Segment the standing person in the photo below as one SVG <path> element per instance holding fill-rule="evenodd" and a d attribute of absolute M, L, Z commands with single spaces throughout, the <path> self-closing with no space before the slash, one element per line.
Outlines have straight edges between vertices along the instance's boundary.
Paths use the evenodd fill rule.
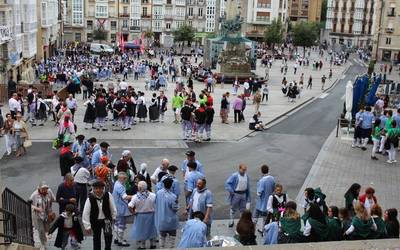
<path fill-rule="evenodd" d="M 188 207 L 190 218 L 193 218 L 194 213 L 199 211 L 203 213 L 204 214 L 204 218 L 203 222 L 207 225 L 207 238 L 211 237 L 210 236 L 211 230 L 212 217 L 213 199 L 213 195 L 210 190 L 209 191 L 206 187 L 206 180 L 207 179 L 203 178 L 197 181 L 196 190 L 195 188 L 193 192 Z"/>
<path fill-rule="evenodd" d="M 361 118 L 362 120 L 361 126 L 362 142 L 362 146 L 361 148 L 364 152 L 367 148 L 366 147 L 372 132 L 372 129 L 375 118 L 371 111 L 371 107 L 369 106 L 368 105 L 365 109 L 365 113 L 364 111 Z"/>
<path fill-rule="evenodd" d="M 280 225 L 280 230 L 278 238 L 278 242 L 279 244 L 286 243 L 295 243 L 302 242 L 303 236 L 301 230 L 301 222 L 300 215 L 297 211 L 297 204 L 293 201 L 288 201 L 285 206 L 285 210 L 279 221 Z"/>
<path fill-rule="evenodd" d="M 24 145 L 25 140 L 29 139 L 29 136 L 27 127 L 25 122 L 23 121 L 21 113 L 17 112 L 16 116 L 16 120 L 13 122 L 12 133 L 14 137 L 15 143 L 16 153 L 16 157 L 18 157 L 26 153 L 26 149 Z"/>
<path fill-rule="evenodd" d="M 386 125 L 385 131 L 386 129 L 386 134 L 384 140 L 385 145 L 385 149 L 388 150 L 388 158 L 387 163 L 391 164 L 397 162 L 396 157 L 396 148 L 398 148 L 399 144 L 399 140 L 398 138 L 400 134 L 400 129 L 396 128 L 396 121 L 392 121 L 389 129 Z"/>
<path fill-rule="evenodd" d="M 354 206 L 358 201 L 359 194 L 361 189 L 361 185 L 357 183 L 353 183 L 350 187 L 346 192 L 344 196 L 345 200 L 345 207 L 351 215 L 354 215 Z"/>
<path fill-rule="evenodd" d="M 99 131 L 101 128 L 103 132 L 109 130 L 105 127 L 106 119 L 108 114 L 107 109 L 107 103 L 103 96 L 104 95 L 99 95 L 95 103 L 95 112 L 96 120 L 95 118 L 97 131 Z"/>
<path fill-rule="evenodd" d="M 122 247 L 128 247 L 130 246 L 124 238 L 124 234 L 126 227 L 126 218 L 131 215 L 128 206 L 128 202 L 133 196 L 127 195 L 126 191 L 125 184 L 128 179 L 127 173 L 122 171 L 118 173 L 118 178 L 114 185 L 112 196 L 114 201 L 117 212 L 114 228 L 117 237 L 114 241 L 114 245 L 115 244 Z"/>
<path fill-rule="evenodd" d="M 192 111 L 193 111 L 189 104 L 191 104 L 189 100 L 188 99 L 185 103 L 184 107 L 180 110 L 181 120 L 182 129 L 183 133 L 183 139 L 185 140 L 189 140 L 192 133 L 192 125 L 191 121 L 192 117 Z"/>
<path fill-rule="evenodd" d="M 13 76 L 11 74 L 7 83 L 8 97 L 9 98 L 11 98 L 13 94 L 17 92 L 17 83 L 13 80 Z"/>
<path fill-rule="evenodd" d="M 196 137 L 195 142 L 201 142 L 203 138 L 203 134 L 205 127 L 206 117 L 205 104 L 203 103 L 201 103 L 199 108 L 195 110 L 194 115 L 197 130 L 196 131 Z"/>
<path fill-rule="evenodd" d="M 38 94 L 37 97 L 36 103 L 35 118 L 39 121 L 39 125 L 37 126 L 44 126 L 44 123 L 47 119 L 47 113 L 48 113 L 50 109 L 49 107 L 44 101 L 41 94 Z"/>
<path fill-rule="evenodd" d="M 384 219 L 387 235 L 388 238 L 399 238 L 399 222 L 397 219 L 397 217 L 398 213 L 396 208 L 391 208 L 387 210 L 386 210 L 384 214 Z"/>
<path fill-rule="evenodd" d="M 177 213 L 179 208 L 178 203 L 178 197 L 174 194 L 172 190 L 172 186 L 174 181 L 172 178 L 166 178 L 162 181 L 163 183 L 163 188 L 156 193 L 156 202 L 155 217 L 156 227 L 159 232 L 160 236 L 160 248 L 175 248 L 175 244 L 176 232 L 179 225 L 179 221 Z"/>
<path fill-rule="evenodd" d="M 308 84 L 306 88 L 307 89 L 311 88 L 310 89 L 311 91 L 312 87 L 312 79 L 313 81 L 311 74 L 308 81 Z"/>
<path fill-rule="evenodd" d="M 250 209 L 250 200 L 251 202 L 250 193 L 250 180 L 247 174 L 246 175 L 247 167 L 244 163 L 239 165 L 239 170 L 233 174 L 226 180 L 225 185 L 225 189 L 229 194 L 229 200 L 231 208 L 230 209 L 230 220 L 229 227 L 233 227 L 234 223 L 234 215 L 238 209 L 241 214 L 246 209 Z"/>
<path fill-rule="evenodd" d="M 361 142 L 362 138 L 362 131 L 361 127 L 362 121 L 362 116 L 364 112 L 364 108 L 362 105 L 357 113 L 356 112 L 355 119 L 355 123 L 354 136 L 352 144 L 352 148 L 359 147 L 360 147 Z"/>
<path fill-rule="evenodd" d="M 69 115 L 65 115 L 63 121 L 61 121 L 59 126 L 58 133 L 58 138 L 59 138 L 61 143 L 68 141 L 72 143 L 74 141 L 75 135 L 75 126 L 71 120 Z"/>
<path fill-rule="evenodd" d="M 183 99 L 181 95 L 178 95 L 178 91 L 176 89 L 174 92 L 174 95 L 172 99 L 172 109 L 174 113 L 174 123 L 179 123 L 179 116 L 181 109 L 183 106 Z"/>
<path fill-rule="evenodd" d="M 379 148 L 379 144 L 381 139 L 381 135 L 382 131 L 380 127 L 381 121 L 379 118 L 376 118 L 374 124 L 373 123 L 372 134 L 371 134 L 373 145 L 371 155 L 371 159 L 374 160 L 378 160 L 377 156 L 376 158 L 376 153 L 378 152 Z"/>
<path fill-rule="evenodd" d="M 90 172 L 87 168 L 83 166 L 83 158 L 79 156 L 75 158 L 75 163 L 71 168 L 71 173 L 74 177 L 74 181 L 76 185 L 77 198 L 76 207 L 80 213 L 81 214 L 82 214 L 85 202 L 86 202 L 87 196 L 87 186 L 91 178 Z"/>
<path fill-rule="evenodd" d="M 258 113 L 259 111 L 260 106 L 262 99 L 262 98 L 261 94 L 259 90 L 257 90 L 253 98 L 255 106 L 255 113 Z"/>
<path fill-rule="evenodd" d="M 182 230 L 182 233 L 181 240 L 177 247 L 180 249 L 187 248 L 194 248 L 205 247 L 207 242 L 207 225 L 203 222 L 204 218 L 204 214 L 202 212 L 198 211 L 193 213 L 192 214 L 192 219 L 189 219 L 185 224 Z"/>
<path fill-rule="evenodd" d="M 228 118 L 230 105 L 228 100 L 229 96 L 229 95 L 228 91 L 227 93 L 224 93 L 221 100 L 220 112 L 220 116 L 222 121 L 222 123 L 228 124 Z"/>
<path fill-rule="evenodd" d="M 81 243 L 84 238 L 82 229 L 78 217 L 74 212 L 75 207 L 71 204 L 68 204 L 65 209 L 65 211 L 60 214 L 49 230 L 49 236 L 51 237 L 52 233 L 57 229 L 57 234 L 54 246 L 58 248 L 66 249 L 66 247 L 68 244 L 68 240 L 71 236 L 71 246 L 73 249 L 77 249 L 81 248 L 75 242 Z"/>
<path fill-rule="evenodd" d="M 112 195 L 105 191 L 105 183 L 97 179 L 92 185 L 93 189 L 85 203 L 84 209 L 82 217 L 82 222 L 84 227 L 87 234 L 93 233 L 93 250 L 101 250 L 101 232 L 103 231 L 105 243 L 105 250 L 111 250 L 112 236 L 112 221 L 116 219 L 116 215 L 117 213 Z"/>
<path fill-rule="evenodd" d="M 99 144 L 99 148 L 95 151 L 94 151 L 92 155 L 91 164 L 93 168 L 97 167 L 97 165 L 101 163 L 101 157 L 106 156 L 110 162 L 112 158 L 112 155 L 110 151 L 108 149 L 110 145 L 106 142 L 102 142 Z"/>
<path fill-rule="evenodd" d="M 156 168 L 154 172 L 153 173 L 150 178 L 152 183 L 155 184 L 157 184 L 158 180 L 158 177 L 161 172 L 163 172 L 167 173 L 168 168 L 170 164 L 169 160 L 167 159 L 163 159 L 161 162 L 160 166 Z"/>
<path fill-rule="evenodd" d="M 147 184 L 147 189 L 148 191 L 152 191 L 152 184 L 150 175 L 147 171 L 147 164 L 145 163 L 141 163 L 139 173 L 138 171 L 138 176 L 142 178 L 139 180 L 141 180 L 145 181 Z"/>
<path fill-rule="evenodd" d="M 255 226 L 252 220 L 252 215 L 250 211 L 251 210 L 244 210 L 242 213 L 236 228 L 236 232 L 237 232 L 240 243 L 245 246 L 246 245 L 257 245 L 255 231 Z"/>
<path fill-rule="evenodd" d="M 326 80 L 326 76 L 324 74 L 321 79 L 322 87 L 321 85 L 321 90 L 324 90 L 324 88 Z"/>
<path fill-rule="evenodd" d="M 7 155 L 11 155 L 12 152 L 15 147 L 15 140 L 12 131 L 14 120 L 9 112 L 8 114 L 7 112 L 6 117 L 3 129 L 5 137 L 6 149 Z"/>
<path fill-rule="evenodd" d="M 10 98 L 8 103 L 10 112 L 13 119 L 15 119 L 17 112 L 21 112 L 22 110 L 21 104 L 18 100 L 18 96 L 17 93 L 13 93 L 11 98 Z"/>
<path fill-rule="evenodd" d="M 268 217 L 267 222 L 271 221 L 269 220 L 275 221 L 279 221 L 281 215 L 285 210 L 285 206 L 289 198 L 287 194 L 283 192 L 283 187 L 281 184 L 277 183 L 275 186 L 275 191 L 269 196 L 267 206 L 268 213 Z"/>
<path fill-rule="evenodd" d="M 368 187 L 365 191 L 365 193 L 359 197 L 359 203 L 364 206 L 368 213 L 369 214 L 370 214 L 370 210 L 374 204 L 377 204 L 377 199 L 375 195 L 375 191 L 372 187 Z"/>
<path fill-rule="evenodd" d="M 164 120 L 164 115 L 167 110 L 167 106 L 168 100 L 164 93 L 164 91 L 160 91 L 160 95 L 157 98 L 157 107 L 159 111 L 160 117 L 161 118 L 160 120 L 163 124 Z"/>
<path fill-rule="evenodd" d="M 204 178 L 204 175 L 198 171 L 196 170 L 197 166 L 196 162 L 190 162 L 187 164 L 189 172 L 188 173 L 186 176 L 184 184 L 184 189 L 186 200 L 186 205 L 188 205 L 191 197 L 195 188 L 196 188 L 197 182 L 199 179 Z"/>
<path fill-rule="evenodd" d="M 145 97 L 143 92 L 138 92 L 139 96 L 139 98 L 137 100 L 138 111 L 137 112 L 137 117 L 139 118 L 139 122 L 145 122 L 145 120 L 147 117 L 147 110 Z"/>
<path fill-rule="evenodd" d="M 195 158 L 195 152 L 191 150 L 190 150 L 185 153 L 186 157 L 186 160 L 183 161 L 181 165 L 181 169 L 183 176 L 183 177 L 185 180 L 189 171 L 188 166 L 189 161 L 190 162 L 195 162 L 197 167 L 196 166 L 196 170 L 205 175 L 204 168 L 202 164 L 197 160 Z"/>
<path fill-rule="evenodd" d="M 45 182 L 41 182 L 36 190 L 33 192 L 28 201 L 31 203 L 32 213 L 32 220 L 34 229 L 38 232 L 40 243 L 41 249 L 46 249 L 47 245 L 47 240 L 46 233 L 49 231 L 50 225 L 55 218 L 55 214 L 52 209 L 52 203 L 55 202 L 55 197 L 53 193 L 49 187 Z"/>
<path fill-rule="evenodd" d="M 215 112 L 211 104 L 207 100 L 206 105 L 207 106 L 205 110 L 206 116 L 205 124 L 206 138 L 204 141 L 210 141 L 211 139 L 211 125 L 213 122 Z"/>
<path fill-rule="evenodd" d="M 263 88 L 263 93 L 261 102 L 264 102 L 264 97 L 267 103 L 268 102 L 269 88 L 268 83 L 265 83 L 264 87 Z"/>
<path fill-rule="evenodd" d="M 155 226 L 154 214 L 155 212 L 155 205 L 156 195 L 153 193 L 148 191 L 146 182 L 140 181 L 138 184 L 138 193 L 134 195 L 128 205 L 135 217 L 131 232 L 131 238 L 136 241 L 137 247 L 141 249 L 146 249 L 146 240 L 150 240 L 150 248 L 155 250 L 156 244 L 157 230 Z"/>
<path fill-rule="evenodd" d="M 72 204 L 76 209 L 77 207 L 77 199 L 78 195 L 77 194 L 76 185 L 74 182 L 74 177 L 71 173 L 67 173 L 65 176 L 64 180 L 58 187 L 56 195 L 56 199 L 59 205 L 59 214 L 60 214 L 64 211 L 67 204 Z"/>
<path fill-rule="evenodd" d="M 88 125 L 91 125 L 92 130 L 93 129 L 95 128 L 94 125 L 96 117 L 95 108 L 95 101 L 93 96 L 90 96 L 88 100 L 84 103 L 84 106 L 86 106 L 86 110 L 84 116 L 83 122 L 85 123 L 85 127 L 86 131 L 88 129 Z"/>
<path fill-rule="evenodd" d="M 71 168 L 75 163 L 74 157 L 72 151 L 71 152 L 71 147 L 72 143 L 68 141 L 66 142 L 64 142 L 60 152 L 59 160 L 61 175 L 63 177 L 68 173 L 70 173 L 71 169 Z"/>
<path fill-rule="evenodd" d="M 263 176 L 257 183 L 257 194 L 256 205 L 254 215 L 255 219 L 255 223 L 257 226 L 258 219 L 259 217 L 263 217 L 263 226 L 261 227 L 264 227 L 267 215 L 268 215 L 267 205 L 270 195 L 274 192 L 275 188 L 275 180 L 273 176 L 269 175 L 269 167 L 265 164 L 261 166 L 261 172 Z"/>
<path fill-rule="evenodd" d="M 179 181 L 175 175 L 178 169 L 179 168 L 174 165 L 170 165 L 172 166 L 168 166 L 168 172 L 162 177 L 160 182 L 158 182 L 156 187 L 158 191 L 164 188 L 164 182 L 162 182 L 166 179 L 170 179 L 173 181 L 171 189 L 171 192 L 175 194 L 177 196 L 177 200 L 179 200 L 180 193 L 181 193 L 180 189 L 180 185 Z"/>
<path fill-rule="evenodd" d="M 74 98 L 72 94 L 69 94 L 69 95 L 65 102 L 66 102 L 67 108 L 71 111 L 72 115 L 72 116 L 71 120 L 74 121 L 74 117 L 76 110 L 77 112 L 77 108 L 78 108 L 76 99 Z"/>
<path fill-rule="evenodd" d="M 243 108 L 243 102 L 242 95 L 241 97 L 240 95 L 236 97 L 233 103 L 232 107 L 234 111 L 234 123 L 240 123 L 241 121 L 242 116 L 241 116 Z"/>

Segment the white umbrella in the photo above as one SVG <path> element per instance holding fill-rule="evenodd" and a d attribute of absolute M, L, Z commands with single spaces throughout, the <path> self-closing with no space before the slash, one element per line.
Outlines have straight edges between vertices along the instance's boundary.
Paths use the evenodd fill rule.
<path fill-rule="evenodd" d="M 346 110 L 345 119 L 351 122 L 352 118 L 352 112 L 353 94 L 353 83 L 349 80 L 346 86 L 345 100 L 346 102 Z"/>

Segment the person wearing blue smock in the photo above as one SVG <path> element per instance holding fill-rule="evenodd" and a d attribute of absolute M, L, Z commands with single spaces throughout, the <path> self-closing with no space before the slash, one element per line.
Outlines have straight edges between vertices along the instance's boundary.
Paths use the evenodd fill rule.
<path fill-rule="evenodd" d="M 156 186 L 157 190 L 158 191 L 165 187 L 163 181 L 168 178 L 173 180 L 173 183 L 171 188 L 171 192 L 175 194 L 177 196 L 177 200 L 179 200 L 180 193 L 181 193 L 180 189 L 180 185 L 179 181 L 175 176 L 175 174 L 178 169 L 175 165 L 170 165 L 167 170 L 168 170 L 168 173 L 161 178 L 160 182 L 158 182 Z"/>
<path fill-rule="evenodd" d="M 234 223 L 234 214 L 239 210 L 241 214 L 245 209 L 250 209 L 250 181 L 249 177 L 246 173 L 247 169 L 247 165 L 241 164 L 239 166 L 239 171 L 233 174 L 226 180 L 225 185 L 225 190 L 228 191 L 229 195 L 228 199 L 231 207 L 230 210 L 230 220 L 229 227 L 233 227 Z"/>
<path fill-rule="evenodd" d="M 204 218 L 204 214 L 202 212 L 198 211 L 193 213 L 193 219 L 188 220 L 185 224 L 182 230 L 182 234 L 180 243 L 178 244 L 177 248 L 181 249 L 184 248 L 196 248 L 205 247 L 207 243 L 207 235 L 206 237 L 207 229 L 207 225 L 203 222 Z"/>
<path fill-rule="evenodd" d="M 72 148 L 71 150 L 75 157 L 82 157 L 83 160 L 82 165 L 83 166 L 86 168 L 90 167 L 89 166 L 89 159 L 87 155 L 87 151 L 89 150 L 89 143 L 84 140 L 85 138 L 85 136 L 83 135 L 79 135 L 76 137 L 76 141 L 73 143 Z"/>
<path fill-rule="evenodd" d="M 371 111 L 371 108 L 372 107 L 368 106 L 365 108 L 365 112 L 363 112 L 362 117 L 361 129 L 362 145 L 361 149 L 364 151 L 367 149 L 366 147 L 372 132 L 372 129 L 375 118 Z"/>
<path fill-rule="evenodd" d="M 146 249 L 146 241 L 150 239 L 150 248 L 155 250 L 156 244 L 157 230 L 155 224 L 154 216 L 155 210 L 155 204 L 156 196 L 154 193 L 147 191 L 147 183 L 144 181 L 140 181 L 138 184 L 138 193 L 134 195 L 128 205 L 135 217 L 131 232 L 131 238 L 136 241 L 136 246 L 140 249 Z"/>
<path fill-rule="evenodd" d="M 273 176 L 269 175 L 269 167 L 266 165 L 262 165 L 261 168 L 261 172 L 263 176 L 257 183 L 257 193 L 256 206 L 254 214 L 255 219 L 255 223 L 257 226 L 258 219 L 259 217 L 263 217 L 263 223 L 262 228 L 265 228 L 264 227 L 268 213 L 267 205 L 269 197 L 274 191 L 275 189 L 275 180 Z"/>
<path fill-rule="evenodd" d="M 91 162 L 92 166 L 92 168 L 95 168 L 101 163 L 100 158 L 103 156 L 107 156 L 110 161 L 111 161 L 112 154 L 108 151 L 109 144 L 106 142 L 101 142 L 100 145 L 100 149 L 93 153 Z"/>
<path fill-rule="evenodd" d="M 126 227 L 126 218 L 131 215 L 128 206 L 128 202 L 133 196 L 127 195 L 126 191 L 125 184 L 128 178 L 127 173 L 122 171 L 118 173 L 118 178 L 114 185 L 113 191 L 112 195 L 116 206 L 117 214 L 114 225 L 114 229 L 116 233 L 116 238 L 113 243 L 119 246 L 126 247 L 130 246 L 124 238 L 124 234 Z"/>
<path fill-rule="evenodd" d="M 204 175 L 198 171 L 196 170 L 197 166 L 196 162 L 189 162 L 188 165 L 188 169 L 189 171 L 186 177 L 184 184 L 184 188 L 186 200 L 186 205 L 190 204 L 189 203 L 189 201 L 194 189 L 196 188 L 197 182 L 200 178 L 204 178 Z"/>
<path fill-rule="evenodd" d="M 202 164 L 197 160 L 195 158 L 195 152 L 190 150 L 186 152 L 186 155 L 187 159 L 182 162 L 181 166 L 181 170 L 183 174 L 183 178 L 186 179 L 186 177 L 189 171 L 188 167 L 188 163 L 191 162 L 195 162 L 197 166 L 196 170 L 205 175 L 204 169 Z"/>
<path fill-rule="evenodd" d="M 159 233 L 160 237 L 160 248 L 175 248 L 176 231 L 179 225 L 179 221 L 177 213 L 179 208 L 178 203 L 177 196 L 173 193 L 171 189 L 173 184 L 173 179 L 168 178 L 163 180 L 164 187 L 156 193 L 156 200 L 155 221 L 156 227 Z"/>

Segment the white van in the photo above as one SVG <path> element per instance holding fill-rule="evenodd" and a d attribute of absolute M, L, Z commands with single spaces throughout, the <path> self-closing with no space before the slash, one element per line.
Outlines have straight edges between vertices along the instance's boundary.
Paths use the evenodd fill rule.
<path fill-rule="evenodd" d="M 95 54 L 106 53 L 110 53 L 110 54 L 114 53 L 114 51 L 112 47 L 108 45 L 104 44 L 95 43 L 91 43 L 90 46 L 90 52 Z"/>

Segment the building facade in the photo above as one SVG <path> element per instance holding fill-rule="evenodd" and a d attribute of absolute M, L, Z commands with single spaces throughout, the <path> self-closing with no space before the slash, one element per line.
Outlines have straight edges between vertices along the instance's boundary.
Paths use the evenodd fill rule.
<path fill-rule="evenodd" d="M 377 13 L 376 20 L 377 18 L 376 33 L 375 31 L 373 50 L 372 57 L 379 61 L 383 61 L 397 63 L 400 61 L 400 21 L 399 17 L 400 6 L 400 2 L 395 0 L 379 0 L 377 3 Z"/>
<path fill-rule="evenodd" d="M 58 0 L 37 0 L 37 15 L 38 19 L 37 48 L 37 52 L 36 59 L 39 61 L 43 59 L 45 60 L 50 57 L 53 56 L 58 44 L 59 30 L 60 27 L 58 17 L 59 19 L 59 11 Z"/>
<path fill-rule="evenodd" d="M 87 5 L 85 11 L 84 19 L 86 27 L 85 28 L 86 41 L 91 42 L 96 41 L 101 42 L 116 43 L 117 39 L 119 15 L 119 1 L 111 0 L 86 0 Z M 129 23 L 129 17 L 122 19 Z"/>
<path fill-rule="evenodd" d="M 269 24 L 274 20 L 278 20 L 285 26 L 288 16 L 287 17 L 288 9 L 288 0 L 248 0 L 246 5 L 244 3 L 242 8 L 245 12 L 244 11 L 246 21 L 244 26 L 246 30 L 244 30 L 246 37 L 257 39 L 261 39 L 264 35 L 264 33 Z"/>
<path fill-rule="evenodd" d="M 88 0 L 61 0 L 62 2 L 61 8 L 62 16 L 62 38 L 63 42 L 86 41 L 87 39 L 85 31 L 86 26 L 85 17 L 85 12 L 86 10 L 85 5 L 85 1 L 90 1 Z M 94 0 L 90 0 L 92 2 Z M 92 27 L 87 27 L 90 28 Z"/>
<path fill-rule="evenodd" d="M 372 42 L 376 27 L 376 0 L 328 0 L 327 7 L 327 12 L 326 29 L 329 33 L 329 40 L 332 45 L 339 44 L 350 48 L 352 47 L 367 48 L 372 49 Z"/>
<path fill-rule="evenodd" d="M 321 20 L 321 16 L 322 4 L 323 0 L 288 0 L 288 14 L 290 22 L 294 22 L 295 23 L 299 21 L 303 21 L 318 22 Z"/>

